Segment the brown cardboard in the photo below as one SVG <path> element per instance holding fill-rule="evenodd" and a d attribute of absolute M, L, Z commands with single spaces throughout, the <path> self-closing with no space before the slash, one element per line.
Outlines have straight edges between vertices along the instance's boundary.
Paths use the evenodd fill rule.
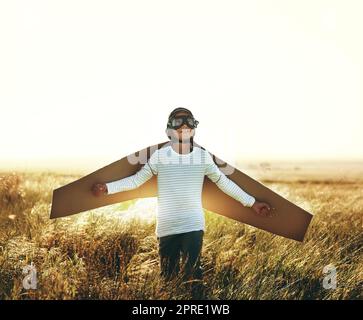
<path fill-rule="evenodd" d="M 203 208 L 238 221 L 272 233 L 281 236 L 302 242 L 312 217 L 310 213 L 299 207 L 227 163 L 210 153 L 216 163 L 225 174 L 245 191 L 259 200 L 269 203 L 274 209 L 273 217 L 259 217 L 251 208 L 245 207 L 239 202 L 227 195 L 205 176 L 202 194 L 202 200 Z M 157 176 L 153 177 L 137 189 L 97 197 L 92 194 L 91 189 L 92 185 L 97 182 L 111 182 L 135 174 L 145 163 L 132 164 L 129 160 L 131 155 L 136 157 L 142 154 L 146 154 L 148 159 L 155 150 L 170 145 L 170 140 L 141 150 L 108 165 L 71 183 L 54 190 L 50 218 L 59 218 L 116 203 L 137 198 L 157 197 Z M 197 146 L 204 148 L 196 143 L 193 143 Z"/>

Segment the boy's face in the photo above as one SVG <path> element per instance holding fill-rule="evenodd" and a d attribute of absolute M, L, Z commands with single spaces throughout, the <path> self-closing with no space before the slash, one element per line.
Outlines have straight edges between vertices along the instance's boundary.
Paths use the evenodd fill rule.
<path fill-rule="evenodd" d="M 193 138 L 195 134 L 195 128 L 193 129 L 189 128 L 186 124 L 183 124 L 180 128 L 171 130 L 173 137 L 174 138 L 180 142 L 189 142 L 192 136 Z M 175 116 L 175 117 L 185 115 L 189 115 L 188 113 L 184 112 L 178 112 Z"/>

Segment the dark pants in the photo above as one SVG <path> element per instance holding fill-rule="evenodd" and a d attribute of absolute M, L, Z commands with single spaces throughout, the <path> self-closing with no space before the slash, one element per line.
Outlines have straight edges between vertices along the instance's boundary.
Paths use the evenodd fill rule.
<path fill-rule="evenodd" d="M 162 237 L 158 237 L 161 274 L 167 281 L 178 275 L 181 268 L 183 272 L 183 280 L 187 280 L 191 278 L 196 279 L 202 279 L 202 270 L 200 264 L 200 260 L 203 238 L 204 233 L 203 229 L 198 231 L 193 231 L 185 233 L 171 235 Z M 180 268 L 180 258 L 182 258 L 182 264 Z"/>

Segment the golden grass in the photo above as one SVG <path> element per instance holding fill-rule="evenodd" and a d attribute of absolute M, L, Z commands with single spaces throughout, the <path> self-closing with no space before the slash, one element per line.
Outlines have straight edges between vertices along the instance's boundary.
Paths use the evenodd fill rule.
<path fill-rule="evenodd" d="M 189 299 L 194 297 L 188 286 L 177 280 L 166 286 L 160 278 L 157 241 L 154 234 L 155 222 L 139 218 L 124 220 L 118 218 L 133 201 L 103 208 L 61 219 L 49 220 L 52 190 L 77 179 L 81 176 L 46 173 L 2 172 L 0 177 L 0 299 Z M 363 191 L 363 181 L 351 180 L 287 179 L 280 181 L 270 177 L 264 183 L 290 200 L 316 213 L 303 244 L 287 240 L 222 217 L 211 212 L 206 212 L 207 229 L 205 234 L 202 259 L 205 289 L 199 298 L 206 299 L 361 299 L 363 283 L 362 235 Z M 24 290 L 22 268 L 33 261 L 38 273 L 37 290 Z M 337 289 L 323 289 L 323 267 L 330 264 L 337 268 Z"/>

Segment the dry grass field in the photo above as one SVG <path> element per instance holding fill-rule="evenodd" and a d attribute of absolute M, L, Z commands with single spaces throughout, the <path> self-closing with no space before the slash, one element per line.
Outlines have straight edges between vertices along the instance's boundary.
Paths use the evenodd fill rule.
<path fill-rule="evenodd" d="M 52 193 L 54 189 L 80 178 L 81 174 L 65 174 L 54 172 L 11 172 L 1 171 L 0 176 L 0 299 L 195 299 L 188 285 L 177 280 L 166 286 L 160 278 L 157 241 L 154 234 L 156 199 L 135 200 L 89 211 L 66 218 L 50 220 L 49 216 Z M 345 170 L 340 166 L 324 167 L 326 171 L 311 167 L 262 164 L 245 168 L 247 172 L 272 189 L 315 215 L 303 244 L 285 239 L 222 217 L 214 213 L 205 211 L 207 228 L 204 239 L 202 263 L 204 271 L 204 290 L 198 298 L 205 299 L 361 299 L 363 286 L 363 217 L 363 166 L 359 164 Z M 37 289 L 24 289 L 22 268 L 32 263 L 37 271 Z M 333 265 L 336 270 L 336 288 L 324 289 L 324 266 Z"/>

